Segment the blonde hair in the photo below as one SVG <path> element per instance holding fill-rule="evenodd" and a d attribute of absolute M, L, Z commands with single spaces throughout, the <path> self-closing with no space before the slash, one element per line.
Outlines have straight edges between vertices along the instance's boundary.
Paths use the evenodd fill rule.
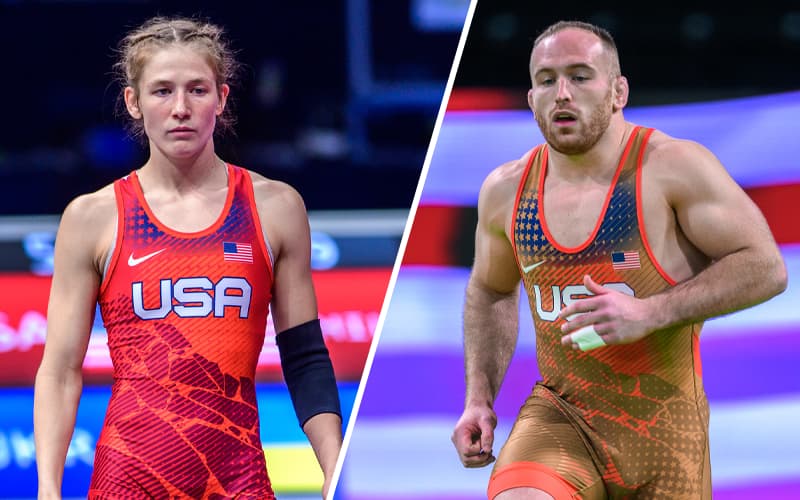
<path fill-rule="evenodd" d="M 132 87 L 138 99 L 140 78 L 145 65 L 155 51 L 173 45 L 183 45 L 191 47 L 203 56 L 214 74 L 218 91 L 221 85 L 235 83 L 240 67 L 225 37 L 224 31 L 220 26 L 204 21 L 181 17 L 163 17 L 159 16 L 150 19 L 137 28 L 129 32 L 120 42 L 117 50 L 118 58 L 114 66 L 116 78 L 122 88 Z M 235 120 L 232 114 L 231 107 L 226 105 L 222 115 L 218 117 L 215 132 L 231 131 Z M 123 93 L 119 98 L 120 111 L 130 118 L 129 130 L 134 137 L 143 137 L 144 131 L 142 119 L 134 119 L 125 112 Z"/>

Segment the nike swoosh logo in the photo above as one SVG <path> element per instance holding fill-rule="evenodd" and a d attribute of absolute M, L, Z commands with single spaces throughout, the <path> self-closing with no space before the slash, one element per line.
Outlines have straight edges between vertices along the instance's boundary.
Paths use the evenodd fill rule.
<path fill-rule="evenodd" d="M 542 260 L 542 261 L 532 264 L 529 266 L 523 266 L 522 268 L 523 272 L 527 274 L 528 273 L 545 262 L 545 260 Z"/>
<path fill-rule="evenodd" d="M 157 251 L 139 258 L 134 258 L 133 251 L 130 255 L 128 261 L 128 266 L 133 267 L 157 255 L 166 250 L 167 249 L 162 249 Z"/>

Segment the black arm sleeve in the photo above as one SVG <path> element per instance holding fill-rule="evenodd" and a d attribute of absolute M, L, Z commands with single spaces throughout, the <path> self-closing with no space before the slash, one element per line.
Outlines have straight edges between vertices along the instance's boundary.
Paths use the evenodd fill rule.
<path fill-rule="evenodd" d="M 279 351 L 284 378 L 287 384 L 297 417 L 301 427 L 312 417 L 321 413 L 335 413 L 341 417 L 341 411 L 338 390 L 330 357 L 322 335 L 319 318 L 293 327 L 277 334 L 276 341 Z"/>

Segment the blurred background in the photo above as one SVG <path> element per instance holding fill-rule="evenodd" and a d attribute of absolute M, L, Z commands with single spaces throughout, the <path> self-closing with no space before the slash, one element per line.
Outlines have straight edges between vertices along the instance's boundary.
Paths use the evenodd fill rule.
<path fill-rule="evenodd" d="M 125 119 L 116 112 L 120 89 L 111 78 L 117 44 L 125 32 L 155 15 L 200 16 L 223 26 L 244 67 L 239 84 L 232 89 L 236 134 L 216 140 L 223 159 L 295 186 L 306 202 L 312 227 L 312 268 L 323 328 L 339 382 L 346 426 L 386 290 L 467 10 L 467 0 L 354 0 L 286 2 L 160 2 L 148 0 L 0 0 L 0 45 L 4 59 L 0 88 L 5 118 L 0 126 L 0 409 L 0 498 L 36 498 L 36 478 L 32 423 L 33 380 L 43 349 L 55 230 L 64 207 L 74 196 L 95 190 L 139 167 L 146 159 L 146 147 L 125 135 Z M 263 440 L 273 486 L 281 498 L 319 498 L 322 474 L 297 422 L 281 376 L 271 323 L 256 375 Z M 66 466 L 64 496 L 85 499 L 97 439 L 110 393 L 111 371 L 104 328 L 98 314 L 84 366 L 86 385 Z"/>
<path fill-rule="evenodd" d="M 700 142 L 713 151 L 762 210 L 780 246 L 789 271 L 789 287 L 782 295 L 754 308 L 706 322 L 701 338 L 704 383 L 711 407 L 710 435 L 714 499 L 796 498 L 800 483 L 800 436 L 796 424 L 800 411 L 800 381 L 796 368 L 800 355 L 800 223 L 797 218 L 800 195 L 800 151 L 795 124 L 800 113 L 800 9 L 777 1 L 746 9 L 667 3 L 624 10 L 598 7 L 596 2 L 543 3 L 479 0 L 452 92 L 433 153 L 401 267 L 390 300 L 335 497 L 350 500 L 474 500 L 485 498 L 490 469 L 463 469 L 449 439 L 463 408 L 464 384 L 461 317 L 464 291 L 473 257 L 477 194 L 484 177 L 497 166 L 518 157 L 543 140 L 525 101 L 529 86 L 528 62 L 533 40 L 548 25 L 560 19 L 585 19 L 610 29 L 619 47 L 623 73 L 629 78 L 631 93 L 626 119 Z M 494 450 L 500 450 L 521 405 L 538 377 L 533 327 L 527 301 L 520 301 L 520 341 L 496 404 L 499 421 Z"/>

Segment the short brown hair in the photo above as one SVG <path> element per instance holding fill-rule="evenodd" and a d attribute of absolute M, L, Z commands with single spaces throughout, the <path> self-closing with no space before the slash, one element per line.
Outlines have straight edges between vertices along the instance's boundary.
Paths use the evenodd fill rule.
<path fill-rule="evenodd" d="M 561 20 L 549 26 L 542 31 L 535 40 L 533 44 L 532 51 L 544 39 L 553 35 L 565 29 L 573 28 L 587 31 L 597 36 L 608 50 L 611 56 L 612 66 L 612 75 L 617 76 L 621 75 L 621 66 L 619 60 L 618 50 L 614 39 L 610 32 L 599 26 L 586 22 L 574 20 Z"/>

